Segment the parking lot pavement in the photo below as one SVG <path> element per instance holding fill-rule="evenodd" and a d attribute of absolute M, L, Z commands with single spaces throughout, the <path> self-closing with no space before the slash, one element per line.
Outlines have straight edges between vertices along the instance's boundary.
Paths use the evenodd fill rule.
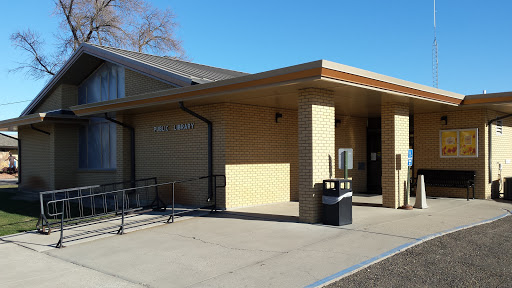
<path fill-rule="evenodd" d="M 340 287 L 473 287 L 512 287 L 512 217 L 506 217 L 490 223 L 450 233 L 422 243 L 407 250 L 365 268 L 327 286 L 331 288 Z"/>

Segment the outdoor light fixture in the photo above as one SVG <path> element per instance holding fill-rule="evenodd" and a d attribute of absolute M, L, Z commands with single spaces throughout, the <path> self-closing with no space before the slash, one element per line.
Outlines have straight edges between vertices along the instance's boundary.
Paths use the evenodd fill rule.
<path fill-rule="evenodd" d="M 280 113 L 276 113 L 275 116 L 275 122 L 278 123 L 280 118 L 281 118 L 284 116 Z"/>
<path fill-rule="evenodd" d="M 335 119 L 335 127 L 338 127 L 339 124 L 341 124 L 341 120 L 339 119 Z"/>
<path fill-rule="evenodd" d="M 443 125 L 447 125 L 447 116 L 442 116 L 441 119 L 441 121 L 444 121 Z"/>

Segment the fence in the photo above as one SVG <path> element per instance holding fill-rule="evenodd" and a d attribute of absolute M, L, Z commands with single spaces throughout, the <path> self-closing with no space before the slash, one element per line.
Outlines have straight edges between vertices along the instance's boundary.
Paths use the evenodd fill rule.
<path fill-rule="evenodd" d="M 125 214 L 129 212 L 141 210 L 146 207 L 165 211 L 166 207 L 159 206 L 164 203 L 158 196 L 158 187 L 170 186 L 172 192 L 170 203 L 172 211 L 166 222 L 174 222 L 175 214 L 175 184 L 182 183 L 191 182 L 209 178 L 210 176 L 201 177 L 157 184 L 155 178 L 142 179 L 136 181 L 135 187 L 127 188 L 123 188 L 111 191 L 104 191 L 110 188 L 113 189 L 126 184 L 125 182 L 114 183 L 103 185 L 90 186 L 43 192 L 40 193 L 41 216 L 37 226 L 38 231 L 45 233 L 44 226 L 48 227 L 48 235 L 51 231 L 51 226 L 56 224 L 60 226 L 60 238 L 56 246 L 58 248 L 63 248 L 64 229 L 64 225 L 80 223 L 88 219 L 94 221 L 110 215 L 116 216 L 121 215 L 121 224 L 116 234 L 123 234 L 125 226 Z M 226 187 L 226 182 L 225 175 L 213 175 L 213 180 L 214 194 L 213 196 L 214 204 L 209 206 L 213 212 L 217 210 L 217 188 Z M 218 185 L 217 180 L 218 176 L 224 179 L 223 184 Z M 146 181 L 154 181 L 154 184 L 140 185 Z M 156 195 L 150 203 L 148 195 Z M 54 219 L 52 223 L 48 218 Z M 204 209 L 204 207 L 197 209 Z"/>

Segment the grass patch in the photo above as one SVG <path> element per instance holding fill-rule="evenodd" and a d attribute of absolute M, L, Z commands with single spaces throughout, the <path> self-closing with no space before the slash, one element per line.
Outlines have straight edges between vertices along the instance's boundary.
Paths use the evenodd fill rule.
<path fill-rule="evenodd" d="M 3 186 L 0 186 L 0 236 L 33 230 L 35 229 L 39 215 L 39 202 L 24 201 L 12 199 L 16 196 L 17 189 L 17 185 L 7 185 Z"/>

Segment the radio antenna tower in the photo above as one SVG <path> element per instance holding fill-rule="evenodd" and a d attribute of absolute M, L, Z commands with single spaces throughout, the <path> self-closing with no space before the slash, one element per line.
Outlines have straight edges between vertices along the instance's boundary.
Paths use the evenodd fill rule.
<path fill-rule="evenodd" d="M 432 47 L 432 69 L 433 83 L 433 87 L 438 88 L 438 46 L 436 36 L 436 15 L 435 0 L 434 1 L 434 39 Z"/>

